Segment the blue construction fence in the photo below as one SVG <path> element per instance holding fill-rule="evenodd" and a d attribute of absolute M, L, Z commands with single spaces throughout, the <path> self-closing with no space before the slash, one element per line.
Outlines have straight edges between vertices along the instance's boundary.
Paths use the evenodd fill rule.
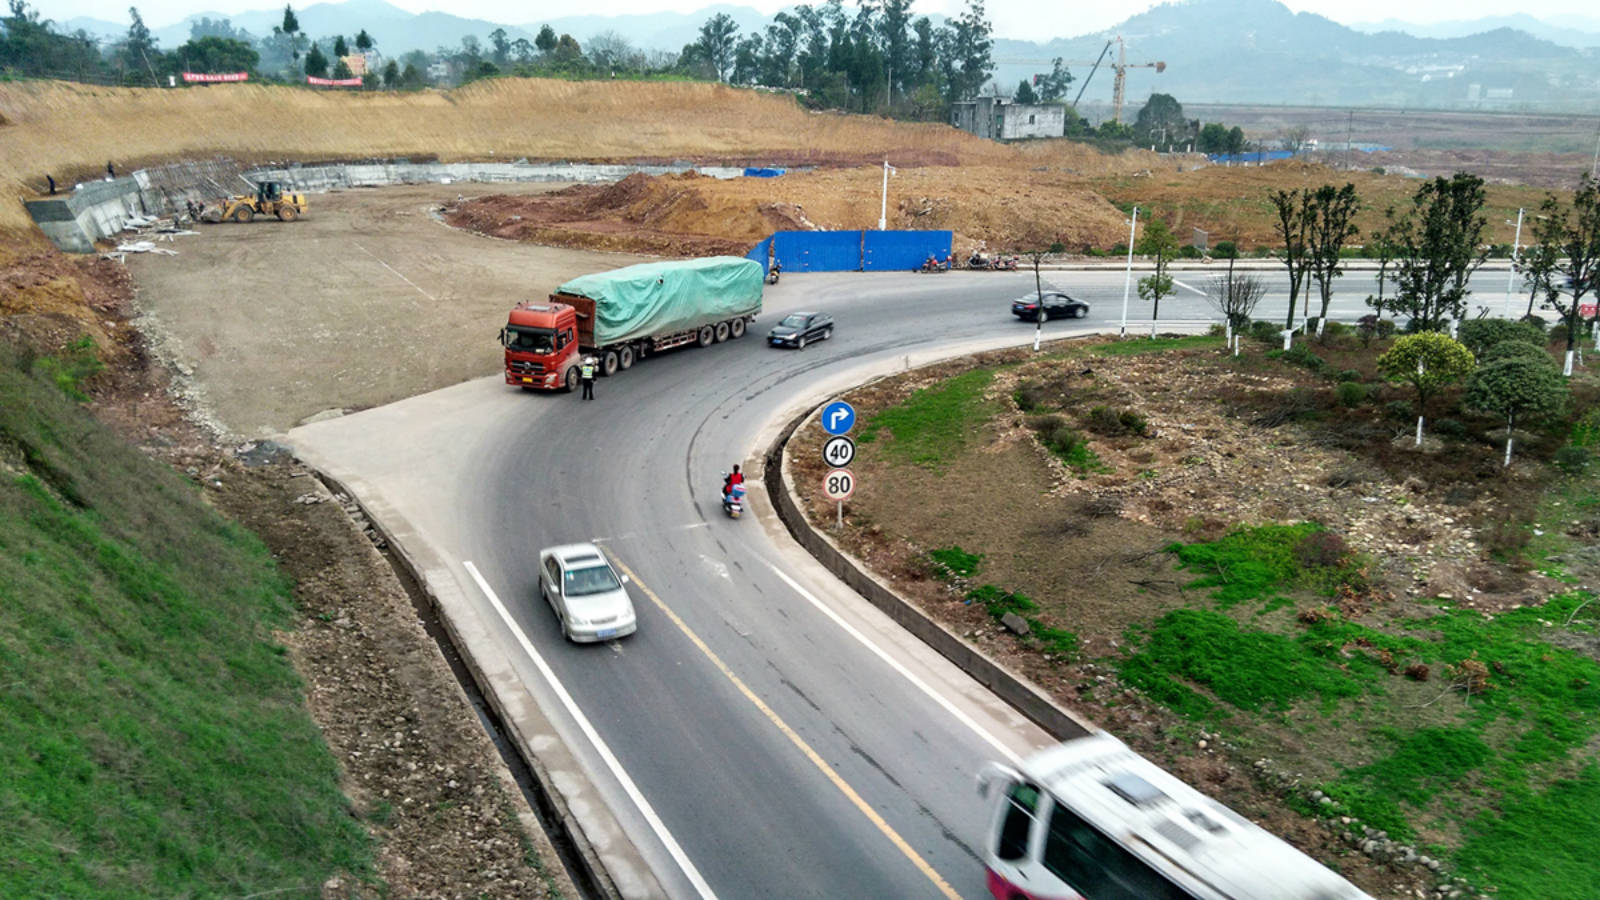
<path fill-rule="evenodd" d="M 851 230 L 847 231 L 780 231 L 757 244 L 746 256 L 768 268 L 772 259 L 786 272 L 849 271 L 885 271 L 918 269 L 930 256 L 943 260 L 951 254 L 953 234 L 950 230 Z"/>

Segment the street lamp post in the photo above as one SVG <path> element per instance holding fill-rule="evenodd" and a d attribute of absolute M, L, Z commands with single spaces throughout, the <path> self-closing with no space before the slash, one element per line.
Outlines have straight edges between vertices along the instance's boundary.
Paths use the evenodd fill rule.
<path fill-rule="evenodd" d="M 1508 273 L 1508 282 L 1505 296 L 1504 309 L 1505 318 L 1511 318 L 1511 299 L 1517 263 L 1519 258 L 1520 236 L 1525 208 L 1519 208 L 1510 269 Z"/>
<path fill-rule="evenodd" d="M 893 167 L 885 159 L 883 173 L 880 212 L 880 218 L 878 224 L 878 230 L 882 231 L 886 229 L 886 213 L 887 181 L 891 172 L 895 171 Z"/>
<path fill-rule="evenodd" d="M 1131 281 L 1131 266 L 1137 221 L 1138 209 L 1136 205 L 1133 210 L 1128 247 L 1120 331 L 1120 337 L 1125 338 L 1127 334 L 1127 314 Z"/>

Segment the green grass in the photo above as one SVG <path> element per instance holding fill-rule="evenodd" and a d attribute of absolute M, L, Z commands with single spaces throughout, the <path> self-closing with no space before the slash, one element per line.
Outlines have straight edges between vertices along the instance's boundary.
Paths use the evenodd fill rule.
<path fill-rule="evenodd" d="M 1456 858 L 1461 869 L 1480 881 L 1496 884 L 1501 896 L 1539 898 L 1543 900 L 1590 900 L 1600 896 L 1600 865 L 1594 864 L 1595 837 L 1600 834 L 1600 767 L 1590 763 L 1576 778 L 1557 781 L 1541 792 L 1521 794 L 1504 803 L 1500 815 L 1485 813 L 1467 825 L 1467 837 Z"/>
<path fill-rule="evenodd" d="M 0 360 L 0 502 L 0 799 L 0 896 L 238 896 L 290 888 L 311 896 L 336 872 L 372 880 L 372 847 L 338 787 L 336 765 L 305 710 L 301 684 L 270 630 L 291 626 L 290 587 L 258 540 L 207 508 L 191 485 L 123 444 L 90 419 L 55 382 L 61 370 L 35 366 L 36 376 Z"/>
<path fill-rule="evenodd" d="M 970 442 L 975 432 L 996 414 L 999 406 L 984 399 L 984 393 L 993 378 L 993 370 L 977 369 L 940 382 L 936 385 L 918 390 L 899 405 L 886 409 L 874 416 L 861 433 L 860 442 L 866 444 L 875 443 L 885 431 L 893 438 L 882 445 L 888 457 L 917 465 L 938 468 L 955 459 Z"/>
<path fill-rule="evenodd" d="M 965 578 L 976 574 L 982 562 L 983 554 L 969 553 L 956 546 L 931 550 L 929 556 L 936 572 L 943 580 L 952 580 L 958 577 Z"/>
<path fill-rule="evenodd" d="M 1247 600 L 1265 600 L 1269 610 L 1286 601 L 1282 592 L 1304 588 L 1324 596 L 1331 596 L 1343 585 L 1354 585 L 1361 580 L 1359 560 L 1344 550 L 1342 541 L 1314 522 L 1285 526 L 1272 525 L 1237 529 L 1215 543 L 1171 544 L 1167 549 L 1175 555 L 1184 569 L 1205 574 L 1186 585 L 1190 588 L 1215 588 L 1211 595 L 1223 609 Z"/>
<path fill-rule="evenodd" d="M 1314 698 L 1325 712 L 1331 712 L 1336 701 L 1362 693 L 1362 689 L 1333 664 L 1312 655 L 1290 637 L 1244 628 L 1223 612 L 1181 608 L 1167 613 L 1147 628 L 1132 628 L 1126 636 L 1132 649 L 1120 663 L 1122 679 L 1176 711 L 1198 719 L 1216 721 L 1231 714 L 1226 707 L 1258 713 L 1284 712 L 1303 700 Z"/>
<path fill-rule="evenodd" d="M 1486 617 L 1476 610 L 1454 609 L 1377 626 L 1346 620 L 1329 608 L 1286 634 L 1239 624 L 1247 601 L 1266 611 L 1297 598 L 1328 596 L 1361 579 L 1357 561 L 1321 526 L 1307 524 L 1240 529 L 1213 543 L 1169 546 L 1183 568 L 1203 575 L 1189 586 L 1209 589 L 1215 609 L 1179 609 L 1127 632 L 1128 648 L 1118 664 L 1124 681 L 1192 721 L 1248 729 L 1243 712 L 1258 720 L 1288 722 L 1281 713 L 1314 709 L 1317 717 L 1294 716 L 1295 727 L 1308 732 L 1342 730 L 1365 752 L 1320 785 L 1339 805 L 1303 808 L 1315 815 L 1350 815 L 1403 841 L 1452 818 L 1469 826 L 1458 860 L 1485 884 L 1498 885 L 1506 896 L 1594 896 L 1588 845 L 1564 839 L 1540 843 L 1539 828 L 1600 834 L 1600 783 L 1592 751 L 1600 731 L 1600 662 L 1548 640 L 1554 629 L 1576 614 L 1570 633 L 1594 633 L 1589 591 L 1574 589 L 1537 606 Z M 1398 672 L 1412 663 L 1428 666 L 1427 687 L 1411 686 Z M 1568 887 L 1575 877 L 1590 893 Z"/>
<path fill-rule="evenodd" d="M 1207 349 L 1220 350 L 1225 342 L 1221 336 L 1195 335 L 1182 337 L 1134 338 L 1096 346 L 1093 351 L 1094 355 L 1103 356 L 1130 356 L 1181 350 Z"/>

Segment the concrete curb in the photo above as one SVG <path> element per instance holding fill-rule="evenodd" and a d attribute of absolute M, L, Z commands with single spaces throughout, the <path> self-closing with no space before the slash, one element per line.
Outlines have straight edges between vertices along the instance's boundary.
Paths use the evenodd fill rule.
<path fill-rule="evenodd" d="M 809 524 L 793 492 L 793 480 L 785 464 L 784 451 L 792 434 L 821 407 L 821 402 L 794 417 L 764 453 L 762 480 L 772 506 L 794 540 L 835 576 L 900 625 L 1059 741 L 1099 731 L 1095 725 L 1058 706 L 1041 689 L 987 658 L 978 650 L 868 573 L 858 562 L 844 553 L 835 543 Z"/>
<path fill-rule="evenodd" d="M 527 742 L 521 729 L 506 727 L 513 715 L 504 706 L 491 681 L 478 665 L 473 654 L 462 652 L 461 648 L 469 645 L 441 604 L 423 570 L 403 543 L 348 485 L 320 468 L 312 467 L 318 478 L 356 504 L 367 521 L 382 538 L 389 552 L 379 551 L 404 571 L 426 598 L 437 620 L 447 633 L 459 659 L 472 678 L 477 691 L 494 715 L 494 728 L 511 744 L 534 777 L 542 801 L 553 810 L 563 832 L 561 836 L 575 848 L 583 869 L 580 873 L 567 872 L 568 878 L 582 895 L 583 885 L 589 885 L 607 900 L 621 900 L 625 896 L 615 883 L 539 756 Z M 564 861 L 558 858 L 552 862 L 567 870 Z M 547 724 L 541 731 L 554 734 L 554 729 Z M 532 709 L 539 710 L 538 704 L 530 704 Z"/>

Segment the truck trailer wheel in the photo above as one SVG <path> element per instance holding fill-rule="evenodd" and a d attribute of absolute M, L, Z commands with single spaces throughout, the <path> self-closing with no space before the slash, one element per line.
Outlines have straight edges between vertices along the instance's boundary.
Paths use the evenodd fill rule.
<path fill-rule="evenodd" d="M 577 366 L 572 366 L 567 369 L 564 376 L 564 392 L 571 393 L 577 390 L 579 384 L 580 374 Z"/>
<path fill-rule="evenodd" d="M 736 318 L 729 323 L 731 337 L 735 339 L 742 337 L 746 331 L 746 320 L 743 318 Z"/>
<path fill-rule="evenodd" d="M 704 347 L 709 346 L 715 342 L 715 331 L 712 326 L 707 325 L 700 328 L 697 337 L 697 342 L 700 347 Z"/>
<path fill-rule="evenodd" d="M 620 365 L 619 353 L 614 349 L 609 349 L 604 352 L 602 357 L 600 369 L 600 374 L 608 377 L 615 374 L 618 370 Z"/>
<path fill-rule="evenodd" d="M 720 343 L 728 339 L 730 332 L 730 325 L 726 322 L 719 322 L 715 327 L 715 341 Z"/>
<path fill-rule="evenodd" d="M 625 370 L 630 369 L 635 360 L 635 352 L 632 346 L 625 346 L 618 352 L 618 360 L 620 369 Z"/>

